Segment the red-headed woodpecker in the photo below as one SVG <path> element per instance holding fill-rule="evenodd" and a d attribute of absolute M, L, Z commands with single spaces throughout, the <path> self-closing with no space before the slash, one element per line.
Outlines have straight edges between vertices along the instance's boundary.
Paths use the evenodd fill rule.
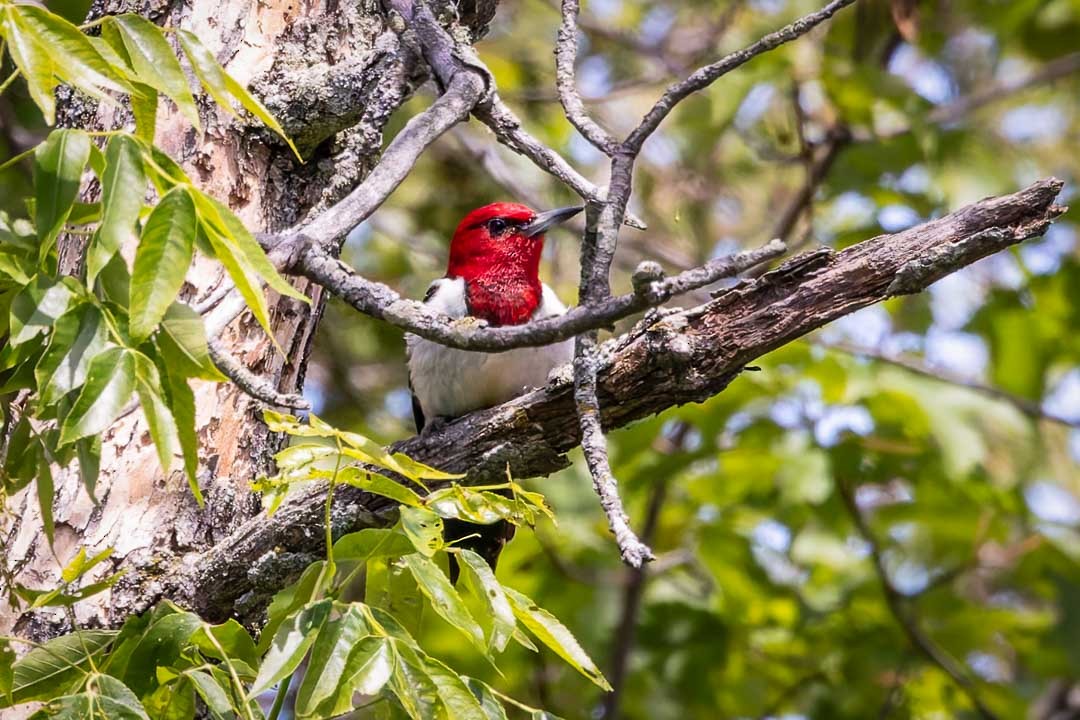
<path fill-rule="evenodd" d="M 491 326 L 518 325 L 564 313 L 566 308 L 551 289 L 539 280 L 539 267 L 546 230 L 581 212 L 582 206 L 569 207 L 538 213 L 524 205 L 513 203 L 493 203 L 471 211 L 458 225 L 451 242 L 446 276 L 431 283 L 424 300 L 432 309 L 455 318 L 470 316 L 486 321 Z M 458 417 L 473 410 L 497 405 L 545 383 L 551 370 L 573 359 L 573 340 L 540 347 L 526 347 L 499 353 L 484 353 L 454 349 L 411 335 L 406 336 L 409 374 L 417 431 L 422 431 L 426 420 Z M 485 557 L 493 568 L 499 552 L 514 530 L 507 522 L 486 527 L 448 520 L 445 527 L 448 541 L 479 533 L 480 537 L 462 543 Z M 451 577 L 456 580 L 456 564 L 451 556 Z"/>

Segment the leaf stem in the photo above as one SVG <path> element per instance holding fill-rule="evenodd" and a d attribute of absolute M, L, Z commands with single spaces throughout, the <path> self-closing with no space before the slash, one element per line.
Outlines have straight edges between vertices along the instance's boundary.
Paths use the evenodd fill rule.
<path fill-rule="evenodd" d="M 21 71 L 17 68 L 0 84 L 0 95 L 4 92 L 20 74 Z"/>
<path fill-rule="evenodd" d="M 255 720 L 249 703 L 246 699 L 246 693 L 243 685 L 228 654 L 211 631 L 209 625 L 205 625 L 204 630 L 204 634 L 216 650 L 220 653 L 232 681 L 235 686 L 235 692 L 238 700 L 243 709 L 243 714 L 250 720 Z"/>
<path fill-rule="evenodd" d="M 19 162 L 31 154 L 36 150 L 37 146 L 34 146 L 14 156 L 0 165 L 0 171 L 4 171 L 15 164 Z"/>
<path fill-rule="evenodd" d="M 288 675 L 279 683 L 276 695 L 267 720 L 277 720 L 285 700 L 295 672 Z"/>
<path fill-rule="evenodd" d="M 342 451 L 343 450 L 340 438 L 335 437 L 336 446 L 338 451 L 333 474 L 330 479 L 326 499 L 324 513 L 326 552 L 327 564 L 332 567 L 334 563 L 333 554 L 332 518 L 331 517 L 332 501 L 335 487 L 341 466 L 343 456 Z"/>

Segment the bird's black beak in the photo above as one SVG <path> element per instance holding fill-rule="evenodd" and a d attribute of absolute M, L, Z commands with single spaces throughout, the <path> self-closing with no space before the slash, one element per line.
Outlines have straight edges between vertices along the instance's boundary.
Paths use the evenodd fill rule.
<path fill-rule="evenodd" d="M 550 227 L 564 222 L 570 218 L 580 213 L 584 208 L 584 206 L 572 206 L 555 209 L 537 214 L 531 222 L 521 228 L 520 233 L 525 237 L 530 238 L 541 234 Z"/>

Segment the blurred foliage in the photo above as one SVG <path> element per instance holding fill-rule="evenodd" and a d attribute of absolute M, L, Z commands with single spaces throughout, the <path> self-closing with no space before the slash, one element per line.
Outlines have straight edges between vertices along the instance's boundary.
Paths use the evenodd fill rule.
<path fill-rule="evenodd" d="M 900 612 L 955 665 L 978 698 L 1000 718 L 1021 718 L 1058 683 L 1080 681 L 1080 344 L 1080 251 L 1074 210 L 1041 239 L 967 269 L 920 296 L 891 300 L 766 357 L 718 397 L 611 433 L 613 458 L 635 526 L 642 529 L 651 504 L 659 508 L 652 541 L 661 558 L 645 579 L 620 694 L 619 717 L 648 719 L 729 717 L 890 718 L 977 717 L 969 694 L 911 641 L 882 588 L 893 588 Z M 1039 177 L 1055 175 L 1067 181 L 1062 203 L 1072 200 L 1080 170 L 1080 3 L 1070 0 L 922 0 L 901 37 L 888 0 L 863 0 L 819 32 L 759 58 L 682 104 L 645 147 L 631 207 L 651 228 L 622 234 L 613 286 L 627 290 L 630 270 L 642 258 L 657 259 L 671 270 L 767 240 L 833 138 L 845 138 L 787 239 L 799 246 L 841 246 L 918 223 L 986 195 L 1010 192 Z M 579 86 L 593 115 L 613 131 L 626 132 L 670 80 L 821 5 L 817 0 L 594 1 L 583 4 Z M 351 238 L 345 257 L 365 272 L 416 298 L 443 271 L 448 236 L 468 209 L 500 198 L 553 207 L 572 197 L 470 122 L 436 144 L 383 209 Z M 498 573 L 565 621 L 615 683 L 631 572 L 621 566 L 581 461 L 563 473 L 531 483 L 549 497 L 561 523 L 510 543 Z M 330 420 L 389 442 L 412 431 L 400 333 L 331 302 L 308 375 L 307 394 Z M 551 51 L 560 16 L 554 0 L 502 2 L 494 27 L 477 49 L 530 129 L 595 179 L 605 177 L 605 163 L 564 121 L 556 96 Z M 572 669 L 512 647 L 501 665 L 511 694 L 570 718 L 602 715 L 604 695 L 586 693 Z M 852 347 L 1007 391 L 1072 424 L 1042 419 L 1010 402 L 850 352 Z M 549 238 L 544 275 L 567 301 L 575 298 L 577 242 L 565 231 Z M 494 682 L 496 676 L 447 629 L 431 626 L 426 648 L 472 676 Z M 510 187 L 495 181 L 477 151 L 490 152 Z M 397 115 L 394 129 L 431 99 L 422 94 Z M 967 112 L 961 103 L 987 94 L 993 99 Z M 865 520 L 868 538 L 853 521 L 852 506 Z M 1058 60 L 1068 71 L 1041 77 Z"/>

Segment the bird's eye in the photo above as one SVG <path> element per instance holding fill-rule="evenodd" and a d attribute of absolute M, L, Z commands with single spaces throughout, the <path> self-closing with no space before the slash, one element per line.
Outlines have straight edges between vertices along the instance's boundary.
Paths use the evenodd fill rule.
<path fill-rule="evenodd" d="M 493 235 L 500 235 L 507 229 L 507 222 L 500 218 L 494 218 L 488 222 L 488 230 Z"/>

